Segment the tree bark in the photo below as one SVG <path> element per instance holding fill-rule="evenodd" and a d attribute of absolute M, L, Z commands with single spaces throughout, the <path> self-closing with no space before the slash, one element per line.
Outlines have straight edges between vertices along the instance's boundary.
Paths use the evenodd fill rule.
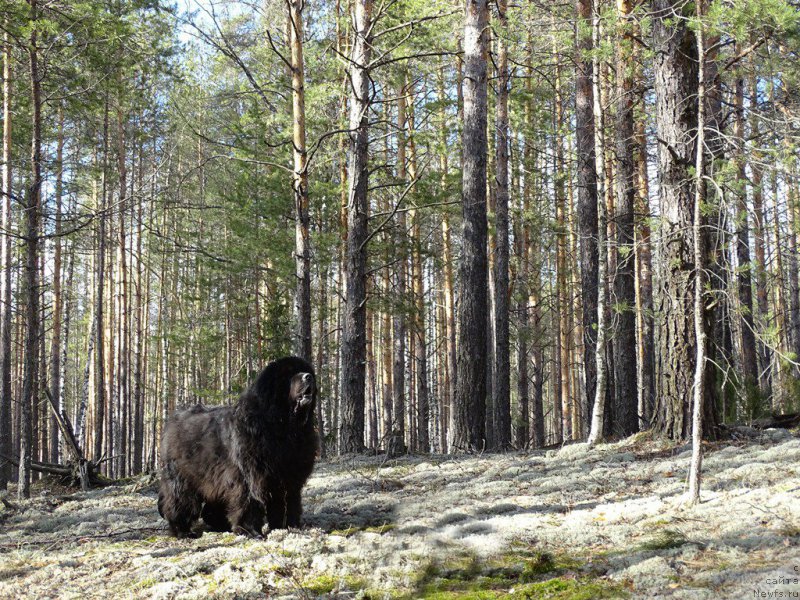
<path fill-rule="evenodd" d="M 406 367 L 406 316 L 405 311 L 407 268 L 406 239 L 406 211 L 401 211 L 398 216 L 396 245 L 398 257 L 398 267 L 396 277 L 396 296 L 400 304 L 396 306 L 393 318 L 393 349 L 392 402 L 392 431 L 389 446 L 389 454 L 405 453 Z M 397 113 L 397 149 L 396 172 L 397 178 L 403 182 L 406 178 L 406 103 L 405 80 L 398 88 Z"/>
<path fill-rule="evenodd" d="M 531 272 L 533 268 L 533 261 L 537 259 L 536 252 L 532 247 L 535 243 L 531 233 L 531 201 L 536 183 L 536 160 L 532 142 L 533 112 L 532 36 L 529 29 L 527 36 L 529 50 L 526 60 L 526 76 L 524 85 L 528 98 L 524 106 L 524 136 L 521 140 L 521 154 L 522 161 L 520 171 L 525 174 L 520 178 L 519 195 L 519 213 L 515 235 L 517 259 L 520 265 L 517 286 L 518 299 L 516 309 L 519 315 L 517 361 L 518 374 L 517 387 L 517 404 L 514 422 L 514 444 L 517 449 L 527 448 L 532 444 L 530 387 L 531 379 L 536 380 L 538 363 L 536 357 L 536 353 L 540 344 L 531 322 L 534 287 L 531 281 Z M 533 361 L 529 355 L 529 350 L 533 350 Z"/>
<path fill-rule="evenodd" d="M 58 413 L 62 411 L 61 384 L 61 337 L 63 304 L 61 280 L 62 276 L 62 243 L 61 239 L 62 219 L 63 163 L 64 131 L 64 118 L 63 105 L 59 105 L 58 112 L 58 125 L 56 159 L 55 167 L 56 171 L 55 198 L 56 202 L 54 252 L 53 263 L 53 305 L 50 374 L 50 393 Z M 59 432 L 55 415 L 51 415 L 50 436 L 50 462 L 59 463 Z"/>
<path fill-rule="evenodd" d="M 442 218 L 442 231 L 444 283 L 444 305 L 446 325 L 446 387 L 446 399 L 441 402 L 444 408 L 441 412 L 442 425 L 444 432 L 444 439 L 449 440 L 449 427 L 456 385 L 456 338 L 455 303 L 453 277 L 453 254 L 451 236 L 451 229 L 448 211 L 444 210 Z M 439 84 L 438 97 L 440 105 L 440 168 L 441 174 L 440 185 L 443 193 L 447 191 L 448 161 L 448 136 L 444 71 L 443 66 L 439 72 Z"/>
<path fill-rule="evenodd" d="M 698 342 L 693 323 L 694 306 L 695 246 L 691 233 L 695 224 L 694 209 L 694 187 L 689 168 L 695 164 L 697 123 L 698 62 L 696 40 L 687 23 L 686 4 L 678 0 L 653 0 L 654 18 L 653 23 L 655 58 L 656 117 L 659 145 L 659 165 L 661 204 L 658 251 L 659 255 L 657 275 L 658 288 L 654 307 L 658 321 L 655 338 L 655 400 L 654 431 L 675 441 L 688 438 L 692 426 L 691 409 Z M 714 411 L 708 393 L 703 400 L 703 410 Z"/>
<path fill-rule="evenodd" d="M 525 108 L 525 124 L 526 138 L 522 152 L 525 180 L 519 194 L 519 213 L 515 230 L 516 252 L 519 265 L 519 272 L 516 286 L 518 298 L 516 305 L 516 311 L 519 316 L 517 352 L 517 366 L 518 370 L 517 387 L 517 402 L 514 423 L 514 444 L 517 449 L 527 449 L 531 443 L 530 426 L 530 378 L 529 367 L 530 361 L 529 348 L 537 343 L 532 333 L 530 314 L 530 275 L 531 265 L 528 251 L 532 243 L 529 212 L 530 208 L 530 200 L 534 186 L 530 144 L 526 143 L 531 121 L 531 109 L 529 101 Z M 526 90 L 531 90 L 529 78 L 526 82 Z"/>
<path fill-rule="evenodd" d="M 709 437 L 713 437 L 717 430 L 716 405 L 735 405 L 737 400 L 726 372 L 732 361 L 733 347 L 729 293 L 730 268 L 728 222 L 728 208 L 722 195 L 712 186 L 712 199 L 709 204 L 710 212 L 704 234 L 707 239 L 704 263 L 709 272 L 705 277 L 710 289 L 707 303 L 714 308 L 707 310 L 706 347 L 704 351 L 706 357 L 704 389 L 707 396 L 706 405 L 709 418 L 703 425 Z M 702 158 L 709 174 L 724 158 L 725 139 L 722 134 L 724 120 L 722 91 L 717 58 L 720 37 L 716 35 L 703 41 L 708 50 L 704 58 L 704 140 L 708 156 Z M 703 189 L 704 199 L 709 192 Z"/>
<path fill-rule="evenodd" d="M 697 115 L 697 126 L 695 160 L 692 238 L 694 254 L 693 311 L 694 330 L 696 341 L 696 351 L 693 387 L 692 416 L 692 453 L 690 467 L 688 496 L 691 503 L 699 502 L 702 459 L 703 413 L 706 379 L 706 354 L 707 336 L 704 300 L 706 276 L 705 256 L 702 230 L 705 199 L 705 158 L 706 70 L 706 55 L 704 39 L 704 0 L 698 0 L 696 4 L 696 15 L 699 21 L 695 34 L 698 60 Z"/>
<path fill-rule="evenodd" d="M 89 327 L 85 366 L 83 372 L 79 397 L 75 411 L 74 427 L 76 440 L 80 447 L 88 451 L 90 438 L 87 429 L 86 417 L 89 404 L 91 369 L 95 357 L 94 348 L 97 329 L 96 325 L 95 314 L 97 303 L 93 302 L 90 307 L 89 318 Z M 96 177 L 92 180 L 92 198 L 95 209 L 99 208 Z M 97 169 L 97 152 L 96 147 L 93 153 L 93 167 Z M 95 269 L 93 264 L 89 269 Z"/>
<path fill-rule="evenodd" d="M 127 421 L 129 402 L 129 367 L 127 341 L 129 319 L 127 251 L 125 216 L 127 212 L 127 163 L 125 121 L 122 108 L 118 99 L 117 114 L 117 169 L 119 177 L 119 194 L 117 230 L 117 274 L 116 306 L 115 310 L 117 318 L 114 350 L 116 366 L 114 373 L 116 381 L 116 395 L 110 396 L 115 399 L 116 411 L 112 455 L 116 458 L 108 463 L 109 470 L 116 476 L 127 477 L 126 462 L 123 457 L 127 455 Z"/>
<path fill-rule="evenodd" d="M 373 451 L 377 450 L 378 444 L 377 421 L 377 382 L 375 349 L 376 347 L 375 340 L 376 340 L 374 323 L 375 319 L 374 314 L 368 311 L 366 318 L 366 387 L 365 397 L 366 419 L 365 427 L 366 431 L 366 447 Z"/>
<path fill-rule="evenodd" d="M 777 384 L 773 390 L 772 407 L 773 413 L 783 414 L 787 408 L 787 387 L 783 384 L 785 363 L 784 357 L 789 350 L 788 337 L 790 331 L 786 316 L 788 312 L 788 303 L 786 298 L 785 273 L 783 262 L 782 237 L 779 213 L 778 198 L 778 172 L 774 169 L 771 174 L 771 188 L 772 210 L 774 218 L 770 224 L 773 236 L 774 279 L 773 306 L 776 333 L 775 350 L 776 356 L 773 379 Z"/>
<path fill-rule="evenodd" d="M 370 69 L 372 33 L 372 0 L 356 0 L 354 4 L 354 39 L 349 68 L 351 87 L 348 158 L 349 168 L 349 184 L 347 210 L 347 238 L 345 256 L 345 302 L 343 318 L 341 399 L 342 403 L 341 426 L 341 452 L 362 452 L 364 447 L 365 372 L 366 350 L 366 260 L 368 201 L 368 145 L 370 94 Z"/>
<path fill-rule="evenodd" d="M 787 256 L 788 260 L 790 307 L 790 314 L 792 349 L 796 361 L 800 356 L 800 279 L 798 271 L 798 227 L 800 220 L 798 213 L 800 202 L 798 195 L 797 184 L 796 180 L 787 182 L 789 188 L 787 200 L 788 226 L 789 230 L 787 235 L 788 247 Z M 794 370 L 796 375 L 800 372 L 795 365 Z"/>
<path fill-rule="evenodd" d="M 329 267 L 326 263 L 319 271 L 319 302 L 320 306 L 318 323 L 317 364 L 322 380 L 328 382 L 324 389 L 330 391 L 330 379 L 326 376 L 328 372 L 328 348 L 326 336 L 328 329 L 328 321 L 330 313 L 328 305 Z M 320 456 L 324 458 L 328 456 L 328 446 L 326 434 L 326 426 L 328 422 L 326 416 L 330 412 L 323 410 L 323 404 L 330 405 L 329 397 L 326 402 L 318 402 L 316 407 L 317 415 L 317 428 L 320 446 Z"/>
<path fill-rule="evenodd" d="M 456 395 L 454 400 L 453 449 L 461 452 L 481 449 L 484 443 L 485 433 L 487 306 L 487 257 L 486 178 L 487 134 L 487 32 L 489 12 L 487 0 L 467 0 L 465 13 L 463 93 L 464 97 L 462 178 L 463 246 L 460 267 L 460 296 L 458 306 L 458 331 Z"/>
<path fill-rule="evenodd" d="M 507 0 L 497 0 L 498 16 L 497 38 L 498 52 L 497 60 L 498 88 L 496 111 L 496 197 L 495 208 L 494 313 L 495 331 L 493 399 L 494 421 L 494 447 L 499 450 L 505 450 L 511 447 L 510 387 L 509 293 L 509 98 L 510 76 L 508 66 L 507 38 L 508 34 Z"/>
<path fill-rule="evenodd" d="M 765 214 L 763 188 L 763 168 L 761 164 L 763 157 L 754 150 L 750 163 L 752 174 L 755 270 L 758 323 L 759 330 L 763 332 L 769 327 L 769 308 L 766 271 L 766 252 L 765 248 L 766 236 Z M 758 344 L 759 350 L 759 382 L 762 394 L 767 398 L 771 396 L 772 384 L 772 351 L 768 344 L 762 341 Z M 758 78 L 755 76 L 752 84 L 750 104 L 751 128 L 750 136 L 756 148 L 762 143 L 759 122 L 760 116 L 756 114 L 758 110 L 759 101 Z"/>
<path fill-rule="evenodd" d="M 107 182 L 108 142 L 108 97 L 105 101 L 103 125 L 103 161 L 102 165 L 100 202 L 98 214 L 97 255 L 96 265 L 97 271 L 95 309 L 95 360 L 94 369 L 95 381 L 94 390 L 95 394 L 94 405 L 93 458 L 95 462 L 99 461 L 103 454 L 103 434 L 105 419 L 105 388 L 106 384 L 105 369 L 105 345 L 104 316 L 106 233 Z"/>
<path fill-rule="evenodd" d="M 293 118 L 293 153 L 294 161 L 293 186 L 295 205 L 295 242 L 296 282 L 294 310 L 297 330 L 296 353 L 308 361 L 312 360 L 311 292 L 309 223 L 309 203 L 305 119 L 305 97 L 303 39 L 303 16 L 304 0 L 289 0 L 289 41 L 291 49 Z"/>
<path fill-rule="evenodd" d="M 557 362 L 559 382 L 554 404 L 555 443 L 561 443 L 572 438 L 571 424 L 572 394 L 570 373 L 571 369 L 571 302 L 569 294 L 568 242 L 567 203 L 565 183 L 567 177 L 562 138 L 561 140 L 564 116 L 561 79 L 561 59 L 554 46 L 555 61 L 555 92 L 553 118 L 553 159 L 556 230 L 556 309 L 558 320 L 558 331 L 557 340 L 558 358 Z"/>
<path fill-rule="evenodd" d="M 644 118 L 636 122 L 638 187 L 638 212 L 636 233 L 637 237 L 635 248 L 637 261 L 636 290 L 637 312 L 637 382 L 639 429 L 643 431 L 649 428 L 652 415 L 653 393 L 653 362 L 654 342 L 653 338 L 652 249 L 651 234 L 649 221 L 651 217 L 649 194 L 648 163 L 648 153 Z"/>
<path fill-rule="evenodd" d="M 144 160 L 142 143 L 140 147 L 139 190 L 139 199 L 137 207 L 136 228 L 136 277 L 135 300 L 135 355 L 133 393 L 134 415 L 133 444 L 133 456 L 132 469 L 134 474 L 141 473 L 144 461 L 145 432 L 144 423 L 146 396 L 145 387 L 146 371 L 145 358 L 146 348 L 145 331 L 147 331 L 145 324 L 147 309 L 149 305 L 149 293 L 144 292 L 143 287 L 148 287 L 143 282 L 146 276 L 149 281 L 149 274 L 145 275 L 143 252 L 144 215 L 145 195 L 143 183 Z M 150 176 L 155 177 L 154 173 Z"/>
<path fill-rule="evenodd" d="M 61 369 L 59 380 L 60 386 L 58 390 L 58 394 L 60 398 L 60 414 L 66 418 L 67 412 L 64 400 L 64 392 L 68 374 L 69 360 L 69 348 L 71 315 L 73 292 L 75 253 L 74 245 L 70 250 L 66 276 L 64 284 L 63 313 L 64 315 L 63 320 L 60 367 Z M 73 428 L 73 437 L 75 437 L 74 432 Z"/>
<path fill-rule="evenodd" d="M 415 450 L 422 452 L 430 452 L 430 437 L 429 432 L 430 416 L 428 380 L 427 342 L 425 327 L 425 312 L 422 243 L 421 215 L 415 205 L 410 212 L 412 223 L 412 276 L 413 308 L 413 336 L 412 353 L 415 375 L 416 423 Z M 410 74 L 406 72 L 406 84 L 405 91 L 411 101 L 407 108 L 408 135 L 406 139 L 408 146 L 408 175 L 412 183 L 418 176 L 416 150 L 414 138 L 415 130 L 415 121 L 413 85 L 410 78 Z"/>
<path fill-rule="evenodd" d="M 634 42 L 630 23 L 633 7 L 631 0 L 617 0 L 618 23 L 622 31 L 617 42 L 617 105 L 615 133 L 616 137 L 616 194 L 615 213 L 617 262 L 613 285 L 616 328 L 613 336 L 614 356 L 620 358 L 614 362 L 614 401 L 612 430 L 616 436 L 624 437 L 638 431 L 636 354 L 629 351 L 636 346 L 634 223 L 634 210 L 636 191 L 636 172 L 634 161 L 636 148 L 634 132 L 634 104 L 632 50 Z"/>
<path fill-rule="evenodd" d="M 38 0 L 29 0 L 32 24 L 28 49 L 32 107 L 31 164 L 31 179 L 25 205 L 25 235 L 24 239 L 25 253 L 25 305 L 24 374 L 20 413 L 20 439 L 18 493 L 20 499 L 30 497 L 31 467 L 33 444 L 32 406 L 37 400 L 35 393 L 38 381 L 39 327 L 40 322 L 39 305 L 39 218 L 41 207 L 42 165 L 41 142 L 42 109 L 41 88 L 41 74 L 39 70 L 38 27 Z"/>
<path fill-rule="evenodd" d="M 586 396 L 583 400 L 584 413 L 590 421 L 595 392 L 597 375 L 595 359 L 598 289 L 598 254 L 597 237 L 598 231 L 596 163 L 594 132 L 595 125 L 593 105 L 594 101 L 592 85 L 593 67 L 590 55 L 593 45 L 590 31 L 593 0 L 576 0 L 576 10 L 578 19 L 576 45 L 575 96 L 576 157 L 577 163 L 577 210 L 580 250 L 582 302 L 582 317 L 584 337 L 584 360 Z"/>
<path fill-rule="evenodd" d="M 47 303 L 45 295 L 45 283 L 47 279 L 45 271 L 46 241 L 45 236 L 40 233 L 39 246 L 37 253 L 39 258 L 39 309 L 37 342 L 39 346 L 37 354 L 38 366 L 37 370 L 38 376 L 35 382 L 33 394 L 34 401 L 32 406 L 33 410 L 33 449 L 32 456 L 34 460 L 44 460 L 49 457 L 49 450 L 48 446 L 49 438 L 48 432 L 49 414 L 43 405 L 41 400 L 48 387 L 48 365 L 46 349 L 47 345 L 45 324 L 47 315 Z M 39 207 L 39 222 L 42 231 L 45 209 L 42 199 L 42 192 L 40 192 Z"/>
<path fill-rule="evenodd" d="M 607 208 L 605 198 L 606 173 L 604 160 L 596 160 L 595 165 L 597 200 L 596 210 L 598 218 L 597 238 L 598 248 L 598 268 L 597 333 L 594 359 L 597 377 L 589 430 L 588 443 L 593 445 L 602 440 L 605 432 L 608 369 L 607 362 L 608 335 L 606 322 L 608 314 L 606 303 L 608 282 L 607 277 L 608 262 L 607 229 Z M 604 127 L 601 103 L 599 58 L 595 57 L 592 81 L 593 85 L 593 109 L 595 124 L 593 135 L 596 156 L 603 156 L 605 151 Z M 599 43 L 601 22 L 599 11 L 595 9 L 592 22 L 592 33 L 594 45 Z"/>
<path fill-rule="evenodd" d="M 11 346 L 11 298 L 11 241 L 12 213 L 11 209 L 12 179 L 11 95 L 12 91 L 11 48 L 8 31 L 8 19 L 5 19 L 5 30 L 3 41 L 3 158 L 2 181 L 2 197 L 0 201 L 2 208 L 2 235 L 0 235 L 0 303 L 0 453 L 10 457 L 12 453 L 12 396 L 11 373 L 12 369 Z M 11 464 L 4 461 L 0 467 L 0 489 L 5 489 L 12 476 Z"/>

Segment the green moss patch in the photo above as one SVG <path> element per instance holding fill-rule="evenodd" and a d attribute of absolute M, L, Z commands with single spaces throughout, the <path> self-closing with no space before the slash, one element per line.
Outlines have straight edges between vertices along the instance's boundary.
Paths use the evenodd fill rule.
<path fill-rule="evenodd" d="M 328 575 L 322 575 L 316 578 L 304 581 L 301 585 L 302 590 L 311 597 L 332 593 L 330 592 L 347 590 L 355 592 L 360 592 L 360 597 L 365 599 L 376 598 L 385 598 L 386 593 L 370 589 L 370 586 L 366 579 L 351 575 L 346 575 L 342 577 L 336 577 Z M 397 595 L 389 593 L 393 598 Z"/>
<path fill-rule="evenodd" d="M 606 600 L 627 598 L 628 594 L 622 587 L 604 580 L 577 579 L 565 578 L 557 578 L 542 582 L 524 585 L 502 597 L 515 600 L 536 600 L 541 599 L 564 600 Z"/>
<path fill-rule="evenodd" d="M 680 531 L 672 529 L 664 529 L 659 531 L 649 539 L 640 544 L 640 549 L 648 551 L 653 551 L 671 549 L 681 547 L 689 542 L 688 538 Z"/>
<path fill-rule="evenodd" d="M 132 591 L 142 591 L 150 588 L 157 584 L 159 580 L 153 577 L 149 577 L 135 582 L 129 589 Z"/>
<path fill-rule="evenodd" d="M 340 529 L 331 531 L 329 535 L 333 535 L 343 537 L 349 537 L 360 532 L 375 533 L 382 535 L 396 528 L 397 525 L 385 523 L 377 526 L 349 527 L 346 529 Z"/>
<path fill-rule="evenodd" d="M 627 598 L 628 594 L 621 586 L 602 580 L 593 580 L 589 578 L 580 578 L 560 577 L 534 583 L 514 584 L 500 578 L 478 577 L 471 581 L 440 580 L 434 585 L 430 585 L 409 597 L 431 600 L 541 600 L 610 600 Z"/>
<path fill-rule="evenodd" d="M 416 582 L 416 589 L 405 598 L 422 598 L 428 600 L 474 599 L 481 600 L 505 598 L 521 600 L 525 599 L 552 598 L 563 600 L 584 600 L 627 597 L 624 590 L 619 586 L 599 578 L 579 560 L 571 556 L 540 551 L 522 547 L 514 552 L 500 555 L 481 561 L 471 554 L 464 554 L 448 559 L 446 564 L 428 563 Z M 580 568 L 584 573 L 575 573 Z"/>
<path fill-rule="evenodd" d="M 302 583 L 302 588 L 308 593 L 317 595 L 326 594 L 331 592 L 339 586 L 339 579 L 329 575 L 321 575 L 314 579 L 307 580 Z"/>

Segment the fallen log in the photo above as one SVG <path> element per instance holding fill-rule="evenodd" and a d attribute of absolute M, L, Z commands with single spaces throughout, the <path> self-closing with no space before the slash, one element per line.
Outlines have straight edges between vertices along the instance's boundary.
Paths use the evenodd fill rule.
<path fill-rule="evenodd" d="M 82 491 L 88 490 L 91 485 L 100 486 L 104 486 L 113 483 L 113 480 L 108 479 L 100 475 L 96 464 L 83 458 L 78 464 L 72 463 L 65 465 L 35 461 L 31 461 L 31 469 L 37 472 L 61 477 L 68 478 L 71 485 L 80 484 Z M 0 454 L 0 458 L 4 459 L 16 466 L 19 466 L 19 459 L 2 454 Z"/>
<path fill-rule="evenodd" d="M 767 429 L 774 428 L 791 429 L 800 426 L 800 413 L 790 413 L 792 414 L 772 415 L 771 417 L 762 419 L 757 419 L 752 422 L 752 427 L 759 429 Z"/>
<path fill-rule="evenodd" d="M 59 412 L 55 402 L 47 387 L 43 390 L 48 399 L 50 407 L 55 419 L 58 424 L 63 436 L 65 443 L 73 458 L 73 462 L 76 466 L 78 479 L 82 490 L 85 491 L 89 489 L 91 473 L 94 469 L 89 469 L 87 465 L 87 461 L 84 457 L 75 437 L 69 420 L 65 413 Z"/>

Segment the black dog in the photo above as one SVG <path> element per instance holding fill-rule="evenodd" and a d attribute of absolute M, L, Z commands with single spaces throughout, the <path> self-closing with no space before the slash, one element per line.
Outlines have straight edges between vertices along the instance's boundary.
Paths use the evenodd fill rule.
<path fill-rule="evenodd" d="M 315 374 L 310 364 L 298 357 L 286 357 L 270 363 L 259 375 L 255 382 L 232 407 L 204 407 L 200 405 L 176 412 L 167 425 L 162 438 L 161 453 L 162 470 L 158 506 L 160 514 L 169 522 L 171 532 L 178 537 L 192 536 L 191 526 L 201 516 L 211 529 L 258 536 L 266 520 L 270 528 L 299 527 L 301 514 L 301 490 L 312 471 L 317 449 L 317 437 L 313 422 L 317 391 Z"/>

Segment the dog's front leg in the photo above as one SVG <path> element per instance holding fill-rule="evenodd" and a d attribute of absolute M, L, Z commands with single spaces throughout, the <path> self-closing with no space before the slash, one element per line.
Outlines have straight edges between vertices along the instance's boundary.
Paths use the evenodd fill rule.
<path fill-rule="evenodd" d="M 238 535 L 245 535 L 253 537 L 261 537 L 261 533 L 264 523 L 264 508 L 262 504 L 252 498 L 246 497 L 229 513 L 228 518 L 231 524 L 231 528 L 232 532 Z"/>
<path fill-rule="evenodd" d="M 267 503 L 267 521 L 270 529 L 285 529 L 289 524 L 287 521 L 287 491 L 280 481 L 276 480 L 270 480 Z"/>
<path fill-rule="evenodd" d="M 301 524 L 302 507 L 301 500 L 301 488 L 289 489 L 286 494 L 286 527 L 299 528 Z"/>

